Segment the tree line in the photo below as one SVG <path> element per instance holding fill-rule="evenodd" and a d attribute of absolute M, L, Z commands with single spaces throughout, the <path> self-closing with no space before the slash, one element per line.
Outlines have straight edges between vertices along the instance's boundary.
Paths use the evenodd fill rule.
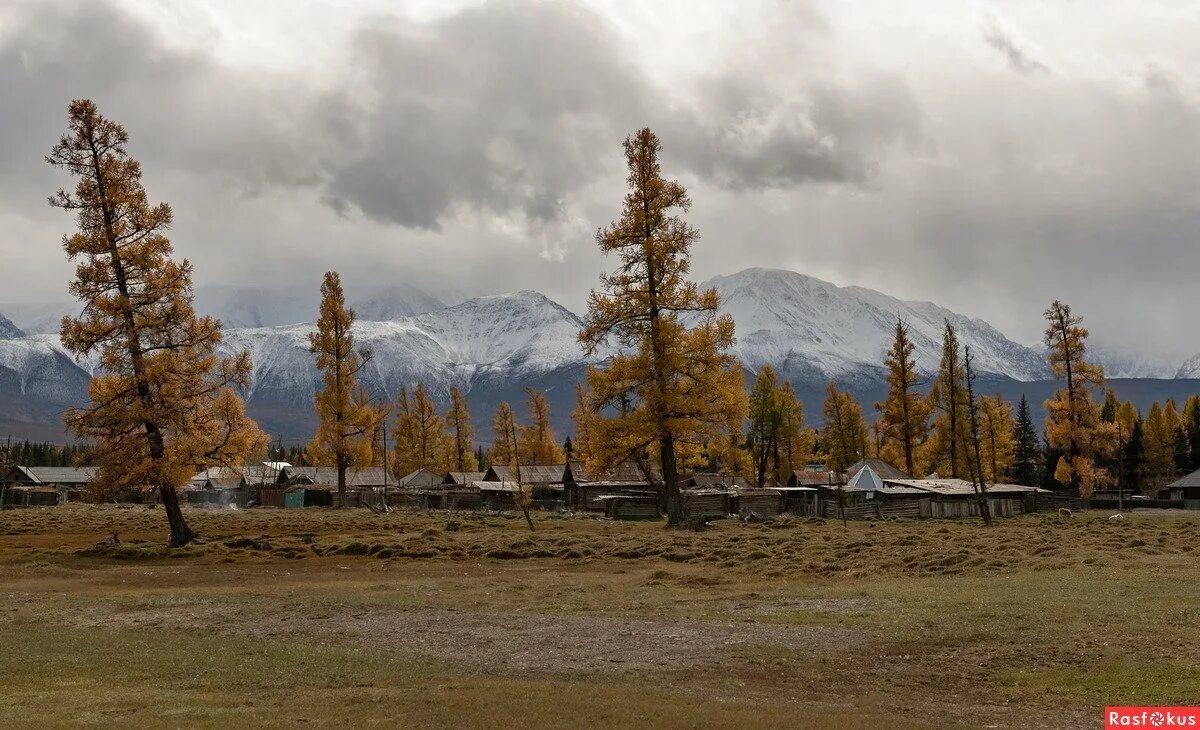
<path fill-rule="evenodd" d="M 64 251 L 78 265 L 70 289 L 83 305 L 79 315 L 64 317 L 60 335 L 67 351 L 99 360 L 85 406 L 68 410 L 65 423 L 87 448 L 87 460 L 98 468 L 93 486 L 101 492 L 157 488 L 175 547 L 196 538 L 180 509 L 177 491 L 195 472 L 215 466 L 239 466 L 260 456 L 336 468 L 339 504 L 343 504 L 349 470 L 384 463 L 399 478 L 414 470 L 475 472 L 488 464 L 509 466 L 520 482 L 520 466 L 580 459 L 599 472 L 631 460 L 664 491 L 669 527 L 681 525 L 683 512 L 678 476 L 685 470 L 708 469 L 771 485 L 816 459 L 836 474 L 864 455 L 879 456 L 909 471 L 969 479 L 981 489 L 1004 478 L 1031 484 L 1048 478 L 1082 495 L 1115 481 L 1157 481 L 1196 464 L 1200 443 L 1200 404 L 1191 398 L 1180 412 L 1174 403 L 1153 406 L 1145 417 L 1104 389 L 1103 370 L 1085 360 L 1087 331 L 1067 305 L 1055 301 L 1045 314 L 1051 370 L 1063 386 L 1048 403 L 1044 436 L 1039 440 L 1024 398 L 1016 410 L 1000 398 L 975 394 L 974 355 L 947 321 L 940 364 L 927 395 L 920 395 L 926 376 L 917 371 L 906 323 L 899 321 L 886 359 L 888 394 L 870 428 L 856 399 L 830 382 L 822 409 L 824 428 L 805 427 L 803 404 L 770 367 L 761 368 L 748 389 L 741 366 L 730 353 L 735 334 L 733 318 L 719 313 L 719 296 L 688 279 L 691 249 L 701 234 L 682 217 L 692 204 L 685 187 L 661 174 L 659 138 L 647 128 L 623 141 L 628 187 L 617 218 L 594 235 L 598 248 L 617 262 L 590 294 L 579 343 L 589 354 L 606 342 L 620 345 L 619 354 L 590 369 L 576 392 L 573 438 L 558 445 L 544 392 L 526 389 L 525 424 L 510 404 L 501 402 L 492 420 L 492 445 L 486 451 L 477 443 L 464 394 L 452 386 L 447 411 L 440 410 L 423 384 L 401 389 L 394 403 L 377 402 L 358 380 L 374 355 L 353 342 L 353 319 L 337 271 L 324 274 L 317 325 L 308 342 L 323 381 L 313 401 L 319 425 L 305 449 L 275 447 L 248 416 L 238 392 L 251 379 L 250 353 L 219 357 L 220 323 L 194 313 L 191 263 L 176 260 L 169 238 L 172 209 L 148 201 L 138 162 L 127 153 L 128 134 L 84 99 L 68 106 L 68 129 L 46 159 L 75 178 L 74 191 L 57 191 L 49 203 L 76 215 L 77 231 L 63 239 Z M 48 461 L 79 455 L 30 447 L 21 459 Z"/>

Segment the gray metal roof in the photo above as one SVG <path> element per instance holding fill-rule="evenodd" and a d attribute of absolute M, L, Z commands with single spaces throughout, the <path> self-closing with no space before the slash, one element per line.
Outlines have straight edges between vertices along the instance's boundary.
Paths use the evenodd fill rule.
<path fill-rule="evenodd" d="M 887 462 L 876 458 L 867 458 L 859 461 L 849 467 L 846 471 L 847 479 L 852 480 L 857 473 L 866 466 L 870 466 L 873 471 L 882 479 L 888 480 L 895 479 L 912 479 L 912 476 L 893 466 Z"/>
<path fill-rule="evenodd" d="M 18 466 L 14 468 L 23 473 L 26 478 L 17 480 L 31 482 L 37 484 L 86 484 L 96 473 L 96 467 L 76 467 L 72 466 L 60 467 L 32 466 Z"/>
<path fill-rule="evenodd" d="M 452 471 L 446 473 L 442 481 L 443 484 L 447 484 L 466 485 L 474 481 L 482 481 L 485 475 L 485 472 L 458 472 Z"/>
<path fill-rule="evenodd" d="M 1167 489 L 1193 488 L 1200 487 L 1200 470 L 1198 470 L 1186 475 L 1162 488 Z"/>
<path fill-rule="evenodd" d="M 282 471 L 283 476 L 291 484 L 304 483 L 314 485 L 333 486 L 337 484 L 337 469 L 333 467 L 304 467 L 286 466 Z M 384 485 L 384 468 L 374 466 L 357 469 L 349 469 L 346 473 L 346 483 L 348 487 L 375 487 Z M 388 479 L 389 484 L 394 480 Z"/>

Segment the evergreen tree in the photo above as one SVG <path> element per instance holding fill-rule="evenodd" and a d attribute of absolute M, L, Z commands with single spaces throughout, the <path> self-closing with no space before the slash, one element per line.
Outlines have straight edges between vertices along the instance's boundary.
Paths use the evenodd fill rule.
<path fill-rule="evenodd" d="M 907 473 L 916 476 L 918 454 L 928 437 L 929 402 L 916 393 L 916 388 L 923 383 L 917 371 L 914 357 L 915 347 L 909 336 L 907 325 L 898 317 L 894 332 L 893 343 L 883 363 L 887 369 L 888 395 L 884 402 L 874 404 L 880 415 L 878 423 L 883 442 L 879 450 L 881 458 L 893 464 L 902 465 Z"/>
<path fill-rule="evenodd" d="M 476 471 L 480 466 L 473 450 L 474 428 L 472 424 L 468 405 L 465 398 L 457 386 L 451 386 L 450 391 L 451 402 L 445 418 L 453 446 L 452 450 L 454 470 L 466 472 Z"/>
<path fill-rule="evenodd" d="M 318 425 L 317 432 L 307 448 L 307 457 L 313 464 L 334 466 L 337 471 L 338 507 L 345 506 L 346 476 L 348 469 L 365 467 L 372 463 L 374 435 L 382 414 L 372 407 L 364 389 L 358 383 L 358 374 L 372 358 L 368 350 L 355 351 L 351 330 L 355 317 L 354 310 L 346 308 L 344 293 L 337 272 L 326 272 L 321 288 L 322 297 L 316 332 L 309 334 L 310 352 L 316 355 L 316 367 L 322 371 L 323 387 L 315 396 Z"/>
<path fill-rule="evenodd" d="M 967 404 L 969 447 L 968 469 L 978 492 L 978 502 L 985 525 L 991 526 L 992 522 L 989 503 L 987 497 L 987 480 L 985 476 L 982 458 L 982 440 L 980 424 L 980 407 L 974 391 L 974 384 L 976 377 L 973 367 L 973 358 L 970 347 L 965 347 L 964 364 Z"/>
<path fill-rule="evenodd" d="M 1072 314 L 1070 306 L 1055 300 L 1044 314 L 1047 324 L 1044 341 L 1049 350 L 1051 372 L 1065 384 L 1046 405 L 1048 413 L 1046 431 L 1051 444 L 1064 453 L 1054 471 L 1054 478 L 1082 496 L 1089 496 L 1097 485 L 1108 483 L 1112 479 L 1097 462 L 1111 453 L 1116 428 L 1100 419 L 1100 408 L 1092 403 L 1092 388 L 1104 388 L 1103 368 L 1085 361 L 1087 329 L 1081 326 L 1081 318 Z"/>
<path fill-rule="evenodd" d="M 781 394 L 774 369 L 769 365 L 764 365 L 758 373 L 749 396 L 749 430 L 747 441 L 752 457 L 755 483 L 759 488 L 765 486 L 773 458 L 776 471 L 779 467 L 780 453 L 779 443 L 784 416 Z"/>
<path fill-rule="evenodd" d="M 1013 460 L 1009 472 L 1011 480 L 1018 484 L 1028 486 L 1037 486 L 1042 483 L 1043 455 L 1039 438 L 1036 432 L 1027 399 L 1023 394 L 1019 404 L 1013 436 Z"/>
<path fill-rule="evenodd" d="M 1145 428 L 1143 419 L 1139 415 L 1134 422 L 1124 452 L 1124 486 L 1131 491 L 1144 492 L 1143 468 L 1144 458 L 1144 438 Z"/>
<path fill-rule="evenodd" d="M 585 327 L 578 337 L 589 354 L 611 337 L 624 348 L 605 369 L 590 369 L 588 377 L 595 417 L 591 447 L 595 461 L 609 466 L 653 447 L 662 471 L 669 527 L 680 526 L 683 515 L 678 479 L 680 447 L 703 447 L 725 432 L 729 410 L 723 403 L 743 387 L 734 358 L 726 352 L 735 340 L 733 318 L 718 314 L 719 297 L 713 288 L 702 292 L 688 278 L 690 248 L 700 234 L 677 214 L 690 208 L 691 201 L 680 183 L 663 179 L 659 162 L 660 142 L 650 129 L 642 129 L 624 142 L 629 188 L 619 220 L 597 232 L 597 243 L 604 253 L 617 253 L 621 263 L 615 272 L 601 276 L 602 290 L 591 292 Z"/>
<path fill-rule="evenodd" d="M 1200 469 L 1200 396 L 1192 395 L 1186 400 L 1183 415 L 1184 427 L 1188 445 L 1188 462 L 1185 470 L 1189 472 Z"/>
<path fill-rule="evenodd" d="M 234 387 L 248 385 L 251 363 L 248 351 L 224 358 L 216 354 L 222 336 L 218 321 L 194 314 L 191 263 L 172 260 L 173 248 L 165 234 L 173 219 L 167 204 L 149 205 L 141 180 L 142 168 L 126 151 L 128 135 L 122 126 L 103 117 L 90 100 L 75 100 L 68 107 L 68 130 L 46 158 L 51 165 L 65 169 L 78 180 L 73 194 L 61 189 L 49 199 L 52 206 L 77 213 L 78 231 L 63 241 L 67 257 L 78 264 L 70 290 L 83 306 L 79 315 L 63 317 L 60 338 L 65 349 L 78 356 L 97 355 L 98 368 L 88 387 L 89 404 L 68 409 L 65 424 L 79 438 L 92 443 L 97 471 L 92 487 L 104 493 L 157 488 L 169 523 L 171 546 L 183 546 L 197 537 L 183 517 L 177 491 L 197 470 L 218 465 L 240 465 L 248 454 L 265 448 L 267 439 L 248 417 Z"/>

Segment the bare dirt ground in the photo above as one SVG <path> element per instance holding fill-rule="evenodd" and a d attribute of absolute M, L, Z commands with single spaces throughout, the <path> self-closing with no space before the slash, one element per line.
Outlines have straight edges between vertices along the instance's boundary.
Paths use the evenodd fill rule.
<path fill-rule="evenodd" d="M 516 723 L 537 725 L 776 726 L 1096 726 L 1103 705 L 1200 702 L 1200 521 L 1191 516 L 1033 516 L 1005 521 L 990 530 L 971 522 L 829 523 L 789 519 L 762 525 L 721 524 L 703 533 L 669 533 L 657 525 L 541 515 L 532 535 L 512 516 L 407 512 L 384 515 L 314 510 L 191 511 L 188 516 L 206 541 L 174 552 L 162 547 L 162 514 L 150 508 L 68 507 L 0 512 L 0 646 L 0 723 L 191 725 L 266 725 L 372 723 L 458 727 Z M 94 687 L 90 704 L 79 700 L 80 687 Z M 144 678 L 130 667 L 160 667 Z M 226 684 L 240 691 L 232 698 L 217 690 Z M 120 545 L 98 545 L 116 531 Z"/>

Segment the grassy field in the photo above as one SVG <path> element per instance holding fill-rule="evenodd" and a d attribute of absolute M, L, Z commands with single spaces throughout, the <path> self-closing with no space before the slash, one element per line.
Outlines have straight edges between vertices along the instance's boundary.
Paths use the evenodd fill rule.
<path fill-rule="evenodd" d="M 532 535 L 517 518 L 465 514 L 302 510 L 190 511 L 188 517 L 206 541 L 181 550 L 166 550 L 161 510 L 68 506 L 0 512 L 0 726 L 110 725 L 167 726 L 294 725 L 485 726 L 920 726 L 1095 727 L 1105 704 L 1183 704 L 1200 702 L 1200 519 L 1187 515 L 1028 515 L 986 529 L 974 522 L 834 523 L 793 519 L 749 526 L 730 521 L 700 532 L 665 532 L 660 525 L 540 515 Z"/>

